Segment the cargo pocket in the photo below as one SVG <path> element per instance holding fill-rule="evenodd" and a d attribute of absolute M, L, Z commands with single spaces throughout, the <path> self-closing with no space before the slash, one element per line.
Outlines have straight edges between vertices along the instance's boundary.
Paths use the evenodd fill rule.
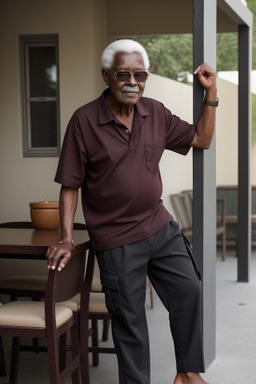
<path fill-rule="evenodd" d="M 197 265 L 196 261 L 195 261 L 193 253 L 190 242 L 189 241 L 186 236 L 182 233 L 183 239 L 189 256 L 191 260 L 196 274 L 200 282 L 201 280 L 201 274 Z"/>
<path fill-rule="evenodd" d="M 106 303 L 107 308 L 110 314 L 118 315 L 122 315 L 123 314 L 120 301 L 119 286 L 119 277 L 114 276 L 102 275 L 101 276 L 101 281 L 105 295 Z"/>

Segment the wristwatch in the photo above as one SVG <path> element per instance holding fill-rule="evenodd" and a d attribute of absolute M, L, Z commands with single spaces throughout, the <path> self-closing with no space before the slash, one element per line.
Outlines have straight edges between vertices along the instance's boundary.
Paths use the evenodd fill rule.
<path fill-rule="evenodd" d="M 217 96 L 216 101 L 211 101 L 204 98 L 203 103 L 204 101 L 204 104 L 215 107 L 217 107 L 219 103 L 219 100 Z"/>

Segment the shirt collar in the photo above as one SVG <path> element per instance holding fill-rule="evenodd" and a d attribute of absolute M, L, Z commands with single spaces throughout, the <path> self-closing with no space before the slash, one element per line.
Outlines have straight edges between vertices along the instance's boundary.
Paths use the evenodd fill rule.
<path fill-rule="evenodd" d="M 103 125 L 115 120 L 115 119 L 112 113 L 108 107 L 106 103 L 106 97 L 110 92 L 109 88 L 107 88 L 102 94 L 100 97 L 100 108 L 98 113 L 99 115 L 99 125 Z M 135 108 L 135 113 L 143 117 L 147 117 L 150 113 L 149 109 L 147 107 L 143 102 L 143 98 L 136 103 Z"/>

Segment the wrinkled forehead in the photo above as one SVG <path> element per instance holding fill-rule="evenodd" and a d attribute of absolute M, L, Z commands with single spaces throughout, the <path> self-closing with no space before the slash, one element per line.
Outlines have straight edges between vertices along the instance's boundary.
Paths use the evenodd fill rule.
<path fill-rule="evenodd" d="M 120 51 L 115 54 L 113 62 L 113 69 L 126 68 L 131 68 L 135 67 L 141 69 L 145 69 L 145 66 L 142 54 L 139 52 L 124 52 Z"/>

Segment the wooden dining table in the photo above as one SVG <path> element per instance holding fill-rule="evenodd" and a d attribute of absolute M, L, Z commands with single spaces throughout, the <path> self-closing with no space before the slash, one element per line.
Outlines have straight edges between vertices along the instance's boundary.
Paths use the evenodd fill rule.
<path fill-rule="evenodd" d="M 26 259 L 41 260 L 45 259 L 45 255 L 48 247 L 59 242 L 60 238 L 60 234 L 59 230 L 39 230 L 31 228 L 0 228 L 0 258 L 17 259 Z M 75 245 L 73 252 L 74 255 L 89 249 L 90 244 L 88 232 L 85 230 L 73 230 L 73 238 Z"/>

